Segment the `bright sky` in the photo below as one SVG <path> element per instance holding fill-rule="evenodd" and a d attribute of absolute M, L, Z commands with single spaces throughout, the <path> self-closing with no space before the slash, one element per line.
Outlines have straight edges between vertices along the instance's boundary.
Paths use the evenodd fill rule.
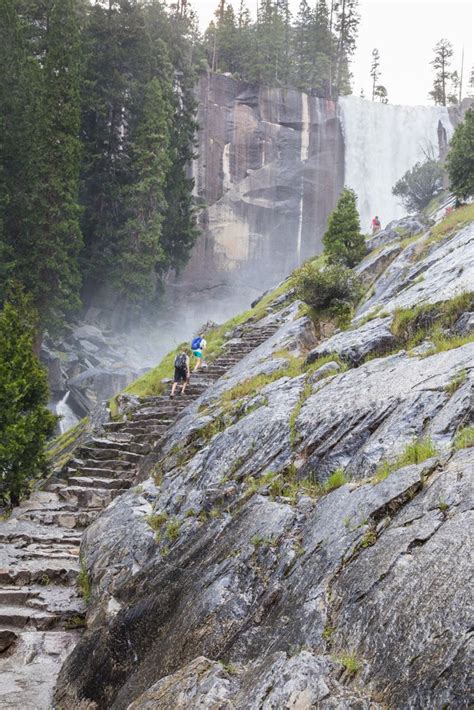
<path fill-rule="evenodd" d="M 453 44 L 455 52 L 453 67 L 460 71 L 462 49 L 464 45 L 464 85 L 466 89 L 471 66 L 473 62 L 474 6 L 471 0 L 359 0 L 361 19 L 357 51 L 352 64 L 354 94 L 358 95 L 363 86 L 366 97 L 370 97 L 370 66 L 372 48 L 378 47 L 381 59 L 381 83 L 387 87 L 390 103 L 409 104 L 429 104 L 428 94 L 432 84 L 432 68 L 429 63 L 433 55 L 432 49 L 439 39 L 446 38 Z M 219 0 L 194 0 L 193 5 L 200 18 L 201 25 L 204 29 L 212 17 Z M 290 0 L 291 10 L 296 13 L 300 0 Z M 251 10 L 255 9 L 258 0 L 248 0 L 248 5 Z M 240 0 L 233 0 L 233 4 L 236 9 Z"/>

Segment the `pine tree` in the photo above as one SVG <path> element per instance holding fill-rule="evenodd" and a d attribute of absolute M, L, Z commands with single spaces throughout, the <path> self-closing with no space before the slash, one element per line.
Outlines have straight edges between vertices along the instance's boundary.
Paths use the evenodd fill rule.
<path fill-rule="evenodd" d="M 435 104 L 446 106 L 448 96 L 449 86 L 452 76 L 450 69 L 451 60 L 453 56 L 453 48 L 451 43 L 445 39 L 441 39 L 436 45 L 433 51 L 435 54 L 434 59 L 430 62 L 435 71 L 435 76 L 433 84 L 433 88 L 429 95 L 433 100 Z"/>
<path fill-rule="evenodd" d="M 334 2 L 335 22 L 334 26 L 337 37 L 336 66 L 336 74 L 335 81 L 336 89 L 339 95 L 351 93 L 350 82 L 351 77 L 349 67 L 349 61 L 355 50 L 360 18 L 358 11 L 358 0 L 338 0 Z"/>
<path fill-rule="evenodd" d="M 380 57 L 379 52 L 375 47 L 372 51 L 372 62 L 371 66 L 370 75 L 372 79 L 372 101 L 375 101 L 376 92 L 376 88 L 378 84 L 380 77 Z"/>
<path fill-rule="evenodd" d="M 6 302 L 0 314 L 0 430 L 3 434 L 0 438 L 0 500 L 7 505 L 17 505 L 23 495 L 27 493 L 31 482 L 45 473 L 46 469 L 45 449 L 46 439 L 53 434 L 56 418 L 47 409 L 48 394 L 47 375 L 34 354 L 33 349 L 37 328 L 37 323 L 30 303 L 17 287 L 14 302 Z"/>
<path fill-rule="evenodd" d="M 6 164 L 8 168 L 9 197 L 5 215 L 6 236 L 12 261 L 11 272 L 22 283 L 27 286 L 39 311 L 42 324 L 60 323 L 65 314 L 77 307 L 80 282 L 77 261 L 82 240 L 79 227 L 78 178 L 80 156 L 79 125 L 78 13 L 75 0 L 65 0 L 61 3 L 46 0 L 42 4 L 15 3 L 15 15 L 9 14 L 14 31 L 11 61 L 15 62 L 17 89 L 11 104 L 6 133 Z"/>
<path fill-rule="evenodd" d="M 152 300 L 156 289 L 155 267 L 165 259 L 161 239 L 163 217 L 167 207 L 164 192 L 167 176 L 171 163 L 169 148 L 172 113 L 172 106 L 170 101 L 171 87 L 163 84 L 155 77 L 146 86 L 141 115 L 135 134 L 130 143 L 131 162 L 134 173 L 133 179 L 123 192 L 123 201 L 126 205 L 126 222 L 118 234 L 117 252 L 114 271 L 115 282 L 120 290 L 125 293 L 130 301 L 141 303 Z"/>
<path fill-rule="evenodd" d="M 474 66 L 472 66 L 471 69 L 468 85 L 468 97 L 473 98 L 474 96 Z"/>
<path fill-rule="evenodd" d="M 360 231 L 360 220 L 356 204 L 357 198 L 354 191 L 349 188 L 344 188 L 334 210 L 329 217 L 327 230 L 323 237 L 324 251 L 328 258 L 329 263 L 339 263 L 347 267 L 353 267 L 362 259 L 365 253 L 365 240 Z"/>
<path fill-rule="evenodd" d="M 295 23 L 294 34 L 294 73 L 296 86 L 303 90 L 311 86 L 312 80 L 314 54 L 313 49 L 312 35 L 313 15 L 308 4 L 307 0 L 301 0 Z"/>
<path fill-rule="evenodd" d="M 464 121 L 456 127 L 454 134 L 451 140 L 450 149 L 447 158 L 447 168 L 450 180 L 450 188 L 460 202 L 474 196 L 474 110 L 471 109 L 466 112 Z"/>

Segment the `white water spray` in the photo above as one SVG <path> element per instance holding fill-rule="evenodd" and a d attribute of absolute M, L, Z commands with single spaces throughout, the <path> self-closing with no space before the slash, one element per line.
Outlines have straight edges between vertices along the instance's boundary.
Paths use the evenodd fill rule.
<path fill-rule="evenodd" d="M 59 424 L 60 432 L 64 433 L 78 422 L 78 419 L 70 408 L 67 403 L 70 393 L 71 392 L 67 391 L 63 398 L 57 403 L 56 408 L 56 414 L 60 417 Z"/>
<path fill-rule="evenodd" d="M 453 128 L 447 109 L 443 107 L 386 105 L 351 96 L 339 98 L 340 113 L 345 142 L 345 183 L 357 193 L 362 232 L 369 231 L 371 218 L 377 213 L 383 225 L 406 214 L 406 210 L 392 194 L 392 188 L 400 177 L 416 163 L 425 159 L 425 150 L 434 149 L 434 155 L 438 158 L 438 125 L 440 120 L 446 130 L 448 139 L 452 136 Z"/>
<path fill-rule="evenodd" d="M 301 95 L 302 101 L 302 123 L 301 140 L 300 159 L 302 163 L 306 163 L 309 157 L 310 137 L 310 118 L 309 109 L 308 96 L 304 91 Z M 304 194 L 304 169 L 301 176 L 299 211 L 298 233 L 297 240 L 297 264 L 301 263 L 302 232 L 303 228 Z"/>
<path fill-rule="evenodd" d="M 226 143 L 224 147 L 222 160 L 223 178 L 223 188 L 224 192 L 230 190 L 232 186 L 232 181 L 230 169 L 230 143 Z"/>

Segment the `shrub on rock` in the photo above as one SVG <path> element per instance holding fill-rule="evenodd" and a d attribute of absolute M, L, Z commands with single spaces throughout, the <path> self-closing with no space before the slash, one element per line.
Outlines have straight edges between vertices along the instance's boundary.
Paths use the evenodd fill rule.
<path fill-rule="evenodd" d="M 326 311 L 335 316 L 340 317 L 344 315 L 360 297 L 361 289 L 360 280 L 352 270 L 341 264 L 330 264 L 325 267 L 313 262 L 309 262 L 299 269 L 295 276 L 296 293 L 299 298 L 318 312 Z"/>

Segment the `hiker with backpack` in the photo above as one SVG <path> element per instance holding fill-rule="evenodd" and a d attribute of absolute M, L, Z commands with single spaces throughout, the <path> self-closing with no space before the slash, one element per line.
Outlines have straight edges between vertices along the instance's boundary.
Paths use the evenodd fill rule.
<path fill-rule="evenodd" d="M 194 373 L 198 370 L 202 363 L 203 356 L 203 352 L 207 345 L 206 340 L 201 336 L 196 336 L 192 341 L 191 345 L 191 349 L 193 354 L 196 358 L 196 364 L 193 371 Z"/>
<path fill-rule="evenodd" d="M 190 360 L 187 349 L 183 348 L 180 353 L 176 357 L 174 363 L 174 378 L 170 398 L 174 398 L 178 384 L 181 384 L 181 390 L 180 394 L 184 396 L 186 387 L 190 378 Z"/>

